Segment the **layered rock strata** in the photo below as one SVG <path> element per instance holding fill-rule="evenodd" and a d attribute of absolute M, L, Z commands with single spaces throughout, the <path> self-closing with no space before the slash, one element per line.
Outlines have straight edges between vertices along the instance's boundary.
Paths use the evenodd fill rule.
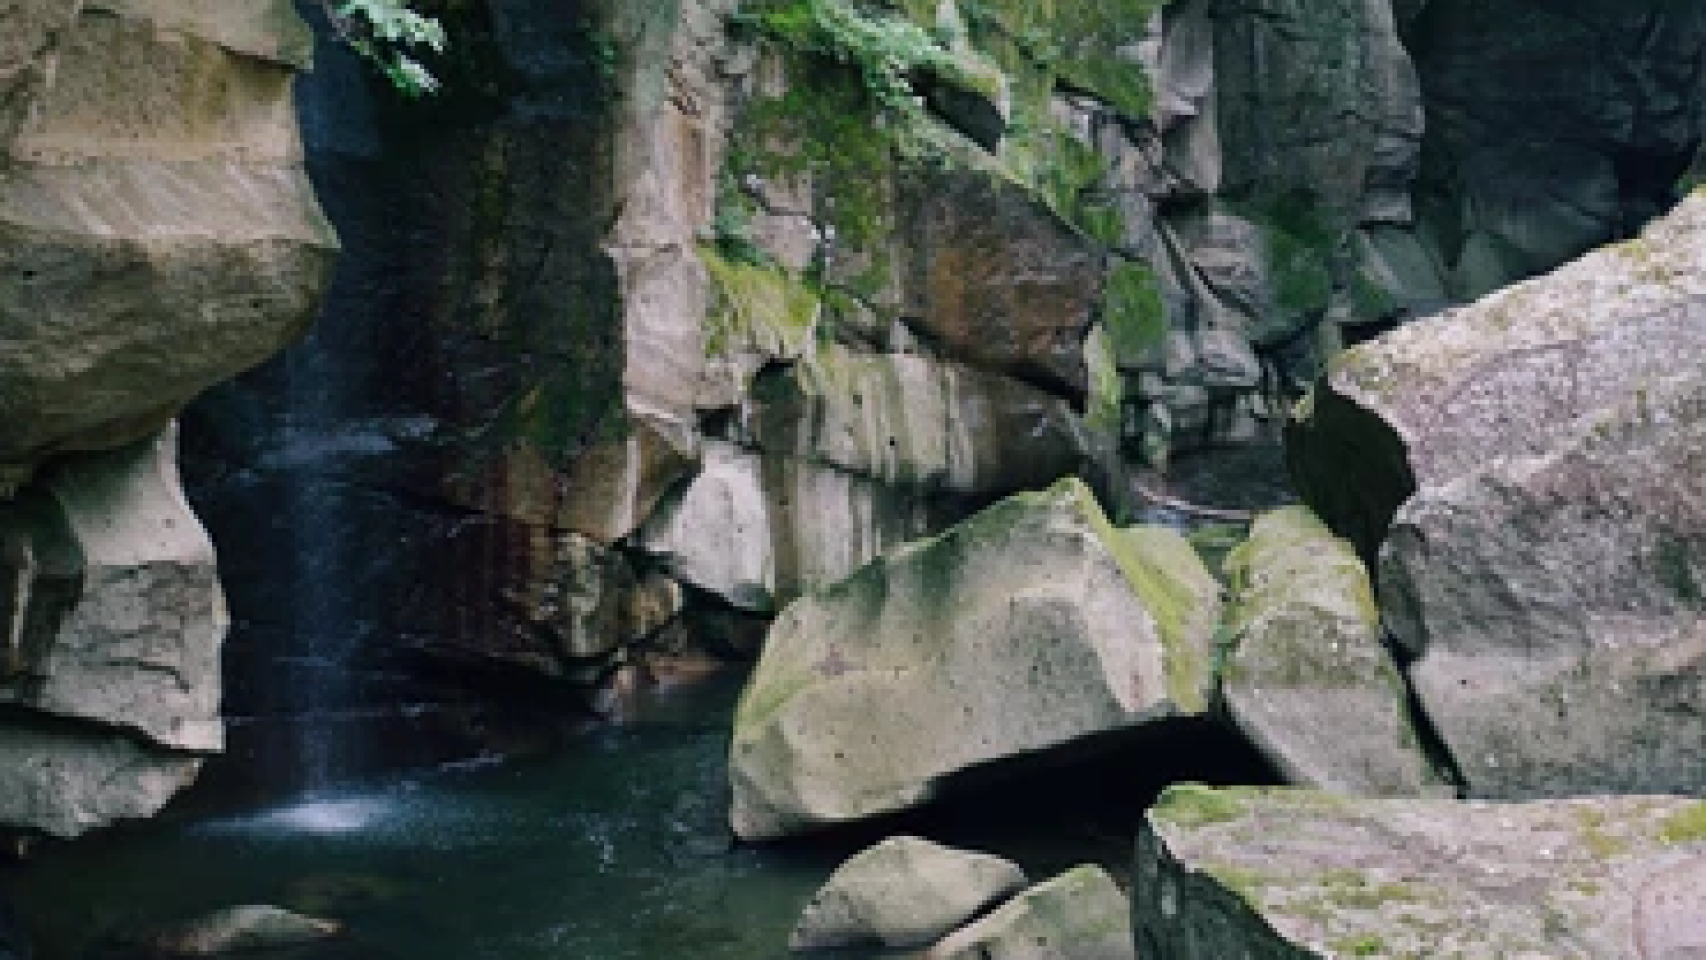
<path fill-rule="evenodd" d="M 6 577 L 4 678 L 6 773 L 0 780 L 0 825 L 70 836 L 119 818 L 149 815 L 194 777 L 202 756 L 221 747 L 219 650 L 228 624 L 211 543 L 179 490 L 173 417 L 194 394 L 263 360 L 296 336 L 311 318 L 338 244 L 305 179 L 289 90 L 311 51 L 307 31 L 284 0 L 185 5 L 147 0 L 96 0 L 82 4 L 31 0 L 0 14 L 0 257 L 0 572 Z"/>

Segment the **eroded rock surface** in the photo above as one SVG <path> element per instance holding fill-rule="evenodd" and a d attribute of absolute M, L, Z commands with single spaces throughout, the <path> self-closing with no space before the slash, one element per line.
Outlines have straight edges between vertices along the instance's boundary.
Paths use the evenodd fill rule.
<path fill-rule="evenodd" d="M 193 395 L 275 353 L 312 319 L 338 244 L 307 183 L 291 97 L 293 75 L 307 65 L 311 38 L 285 0 L 176 3 L 159 0 L 94 0 L 82 4 L 27 0 L 0 13 L 0 248 L 0 574 L 8 584 L 0 611 L 4 658 L 0 700 L 15 706 L 0 732 L 8 759 L 0 783 L 0 823 L 69 837 L 119 818 L 148 816 L 194 777 L 204 754 L 222 748 L 220 652 L 228 621 L 211 542 L 178 488 L 174 416 Z"/>
<path fill-rule="evenodd" d="M 934 539 L 907 545 L 791 605 L 778 617 L 737 711 L 730 757 L 734 830 L 748 839 L 775 837 L 906 808 L 929 799 L 954 773 L 1172 716 L 1198 714 L 1206 707 L 1211 632 L 1218 606 L 1218 588 L 1180 536 L 1165 530 L 1118 530 L 1109 524 L 1083 484 L 1068 479 L 1041 493 L 1015 495 Z"/>
<path fill-rule="evenodd" d="M 272 355 L 310 321 L 337 246 L 305 180 L 290 98 L 291 74 L 306 63 L 305 30 L 282 0 L 180 9 L 149 2 L 90 3 L 55 35 L 50 71 L 25 40 L 65 5 L 34 1 L 8 9 L 0 28 L 10 36 L 19 29 L 21 62 L 0 67 L 27 79 L 15 96 L 28 97 L 12 135 L 0 142 L 5 170 L 0 196 L 0 458 L 14 486 L 44 457 L 59 451 L 110 447 L 154 432 L 197 392 Z"/>
<path fill-rule="evenodd" d="M 1138 842 L 1133 887 L 1133 919 L 1139 955 L 1194 960 L 1231 957 L 1466 956 L 1604 958 L 1693 956 L 1706 948 L 1706 807 L 1698 799 L 1650 796 L 1604 797 L 1511 804 L 1441 800 L 1364 800 L 1300 790 L 1218 790 L 1175 786 L 1150 811 Z"/>

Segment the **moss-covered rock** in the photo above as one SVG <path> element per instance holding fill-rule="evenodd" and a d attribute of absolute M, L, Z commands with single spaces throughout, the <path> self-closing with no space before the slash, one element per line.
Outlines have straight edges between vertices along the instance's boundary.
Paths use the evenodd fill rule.
<path fill-rule="evenodd" d="M 1098 866 L 1080 866 L 1026 890 L 982 918 L 944 938 L 924 956 L 929 960 L 979 960 L 983 958 L 1039 960 L 1136 960 L 1128 900 L 1108 872 Z"/>
<path fill-rule="evenodd" d="M 1380 619 L 1366 571 L 1349 543 L 1334 536 L 1306 507 L 1292 506 L 1262 514 L 1251 527 L 1249 537 L 1226 557 L 1224 568 L 1234 591 L 1228 623 L 1229 644 L 1219 688 L 1231 718 L 1292 783 L 1364 796 L 1412 796 L 1442 787 L 1426 759 L 1409 715 L 1406 686 L 1383 643 Z"/>
<path fill-rule="evenodd" d="M 1194 960 L 1245 957 L 1279 960 L 1360 957 L 1584 957 L 1685 956 L 1706 946 L 1706 844 L 1673 828 L 1694 814 L 1698 801 L 1677 797 L 1607 797 L 1518 804 L 1466 803 L 1447 800 L 1363 800 L 1299 790 L 1216 790 L 1194 787 L 1169 789 L 1151 810 L 1138 841 L 1133 886 L 1133 921 L 1140 955 Z"/>
<path fill-rule="evenodd" d="M 1210 579 L 1181 538 L 1165 552 L 1143 545 L 1142 537 L 1113 529 L 1082 482 L 1066 480 L 1043 492 L 1015 495 L 932 540 L 913 543 L 786 607 L 777 620 L 735 715 L 730 765 L 735 797 L 730 817 L 739 836 L 774 837 L 911 807 L 932 797 L 956 772 L 1069 744 L 1075 740 L 1205 708 L 1210 632 L 1218 599 Z"/>

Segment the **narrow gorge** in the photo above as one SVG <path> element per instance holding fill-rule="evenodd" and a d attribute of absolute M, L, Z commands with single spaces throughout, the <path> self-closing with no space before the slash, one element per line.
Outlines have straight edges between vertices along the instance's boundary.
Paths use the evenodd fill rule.
<path fill-rule="evenodd" d="M 372 66 L 388 39 L 358 18 L 400 4 L 273 0 L 19 0 L 0 4 L 0 673 L 0 892 L 0 959 L 189 956 L 272 937 L 290 958 L 762 958 L 821 948 L 830 956 L 1157 958 L 1432 956 L 1692 957 L 1706 944 L 1706 462 L 1706 8 L 1672 0 L 1109 0 L 416 0 L 448 42 L 410 48 L 439 88 L 413 96 Z"/>

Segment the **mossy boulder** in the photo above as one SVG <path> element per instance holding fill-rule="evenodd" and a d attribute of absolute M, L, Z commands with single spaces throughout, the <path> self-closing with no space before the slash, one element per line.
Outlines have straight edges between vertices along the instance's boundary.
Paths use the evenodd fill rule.
<path fill-rule="evenodd" d="M 1334 536 L 1305 506 L 1290 506 L 1258 516 L 1246 540 L 1229 553 L 1223 565 L 1233 593 L 1228 626 L 1229 644 L 1219 688 L 1233 721 L 1291 782 L 1344 793 L 1371 796 L 1411 796 L 1442 787 L 1422 751 L 1409 714 L 1405 683 L 1382 641 L 1380 618 L 1366 571 L 1348 542 Z"/>
<path fill-rule="evenodd" d="M 1243 957 L 1279 960 L 1361 957 L 1686 957 L 1706 950 L 1706 835 L 1700 800 L 1678 797 L 1603 797 L 1511 804 L 1441 800 L 1356 799 L 1304 790 L 1211 789 L 1192 785 L 1170 789 L 1149 812 L 1138 840 L 1133 884 L 1133 922 L 1139 956 L 1191 960 Z"/>
<path fill-rule="evenodd" d="M 1105 869 L 1085 864 L 1024 891 L 983 918 L 951 934 L 924 955 L 929 960 L 1137 960 L 1130 925 L 1129 901 Z"/>
<path fill-rule="evenodd" d="M 1012 496 L 935 538 L 910 544 L 789 605 L 777 619 L 736 712 L 730 758 L 735 832 L 748 839 L 777 837 L 912 807 L 938 794 L 959 773 L 1175 716 L 1199 714 L 1206 709 L 1210 642 L 1218 605 L 1217 586 L 1181 537 L 1168 531 L 1123 532 L 1110 524 L 1083 483 L 1069 478 L 1045 491 Z M 1165 540 L 1173 547 L 1157 549 L 1144 541 Z"/>

